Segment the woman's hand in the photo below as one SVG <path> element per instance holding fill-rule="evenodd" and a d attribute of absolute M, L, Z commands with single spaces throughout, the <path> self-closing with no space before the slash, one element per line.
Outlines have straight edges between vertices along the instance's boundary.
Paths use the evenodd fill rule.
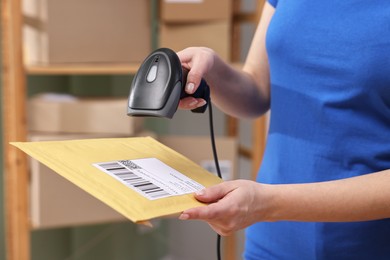
<path fill-rule="evenodd" d="M 197 200 L 210 204 L 206 206 L 189 209 L 183 212 L 179 218 L 183 220 L 191 219 L 192 220 L 201 220 L 205 221 L 218 233 L 224 236 L 228 235 L 237 230 L 242 229 L 256 222 L 269 220 L 269 210 L 267 205 L 269 205 L 270 197 L 268 190 L 270 186 L 247 180 L 236 180 L 222 183 L 203 190 L 195 194 Z"/>
<path fill-rule="evenodd" d="M 211 70 L 214 64 L 215 52 L 211 49 L 203 47 L 191 47 L 183 50 L 177 53 L 181 62 L 182 66 L 189 71 L 185 88 L 186 93 L 191 94 L 195 92 L 198 87 L 200 83 L 202 78 L 206 77 L 207 73 Z M 179 108 L 184 109 L 194 109 L 202 106 L 206 104 L 206 102 L 204 99 L 191 97 L 187 97 L 180 100 Z"/>
<path fill-rule="evenodd" d="M 189 209 L 181 214 L 180 219 L 194 219 L 206 221 L 217 232 L 222 235 L 226 235 L 260 221 L 277 221 L 282 220 L 320 222 L 340 222 L 363 221 L 390 218 L 390 169 L 378 172 L 339 180 L 311 183 L 289 184 L 277 184 L 269 185 L 246 180 L 239 180 L 226 182 L 210 187 L 195 195 L 198 200 L 210 204 L 206 206 Z"/>

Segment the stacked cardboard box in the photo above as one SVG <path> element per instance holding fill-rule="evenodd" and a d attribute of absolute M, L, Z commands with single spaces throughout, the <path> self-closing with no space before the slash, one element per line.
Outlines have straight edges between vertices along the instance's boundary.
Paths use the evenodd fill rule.
<path fill-rule="evenodd" d="M 142 130 L 143 122 L 142 118 L 138 117 L 128 117 L 126 113 L 127 99 L 123 98 L 77 98 L 72 96 L 60 94 L 50 94 L 46 93 L 35 96 L 29 99 L 28 106 L 28 127 L 30 131 L 53 133 L 70 133 L 77 134 L 81 133 L 100 134 L 106 134 L 128 136 L 133 135 Z"/>
<path fill-rule="evenodd" d="M 23 8 L 25 25 L 23 34 L 26 63 L 76 63 L 81 62 L 85 63 L 94 62 L 141 62 L 151 49 L 150 12 L 149 1 L 141 0 L 66 0 L 23 0 Z"/>
<path fill-rule="evenodd" d="M 203 46 L 211 48 L 217 52 L 222 58 L 228 61 L 230 56 L 231 28 L 232 5 L 231 0 L 161 0 L 160 5 L 161 9 L 160 16 L 160 41 L 159 43 L 161 47 L 167 47 L 177 51 L 181 50 L 187 47 L 196 46 Z"/>

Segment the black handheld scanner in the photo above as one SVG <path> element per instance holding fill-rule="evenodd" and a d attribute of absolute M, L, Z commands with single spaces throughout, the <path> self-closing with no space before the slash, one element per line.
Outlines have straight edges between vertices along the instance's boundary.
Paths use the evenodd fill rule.
<path fill-rule="evenodd" d="M 173 50 L 166 48 L 160 48 L 150 54 L 143 62 L 137 72 L 132 82 L 128 99 L 127 115 L 132 116 L 148 116 L 172 118 L 177 109 L 180 99 L 188 96 L 192 96 L 196 98 L 203 98 L 207 103 L 203 106 L 192 110 L 192 112 L 198 113 L 202 113 L 206 111 L 210 97 L 210 90 L 206 82 L 203 78 L 196 92 L 190 95 L 184 91 L 188 70 L 182 68 L 181 63 L 177 55 Z"/>

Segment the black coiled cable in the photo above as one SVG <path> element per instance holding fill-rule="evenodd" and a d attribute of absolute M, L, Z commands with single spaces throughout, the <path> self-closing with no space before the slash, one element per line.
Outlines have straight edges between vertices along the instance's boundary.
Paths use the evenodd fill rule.
<path fill-rule="evenodd" d="M 210 132 L 211 142 L 213 154 L 214 159 L 218 177 L 222 179 L 217 153 L 215 141 L 214 129 L 213 124 L 213 116 L 211 98 L 209 101 L 209 120 Z M 221 237 L 218 233 L 217 236 L 217 259 L 219 260 L 223 259 L 221 257 Z"/>

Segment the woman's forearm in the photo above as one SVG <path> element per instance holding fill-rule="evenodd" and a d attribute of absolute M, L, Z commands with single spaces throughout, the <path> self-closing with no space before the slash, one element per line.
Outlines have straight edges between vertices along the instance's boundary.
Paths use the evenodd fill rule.
<path fill-rule="evenodd" d="M 225 63 L 216 55 L 213 68 L 205 77 L 205 78 L 210 86 L 211 92 L 212 100 L 221 110 L 230 115 L 238 117 L 256 117 L 261 115 L 267 111 L 269 107 L 269 96 L 264 94 L 261 90 L 263 88 L 268 88 L 268 86 L 258 86 L 257 83 L 249 73 L 236 69 Z M 224 74 L 224 77 L 219 76 Z"/>
<path fill-rule="evenodd" d="M 222 62 L 220 58 L 216 57 L 214 61 L 214 65 L 212 71 L 205 76 L 211 86 L 212 84 L 212 96 L 216 103 L 223 111 L 236 116 L 255 117 L 263 114 L 269 109 L 270 101 L 270 82 L 269 67 L 265 41 L 267 29 L 275 10 L 270 4 L 266 3 L 264 6 L 260 21 L 256 31 L 242 71 L 235 70 L 230 66 Z"/>
<path fill-rule="evenodd" d="M 269 217 L 271 221 L 283 220 L 304 221 L 338 222 L 359 221 L 390 218 L 390 170 L 379 172 L 351 178 L 333 181 L 305 184 L 271 185 L 270 187 L 273 193 L 272 205 Z"/>
<path fill-rule="evenodd" d="M 237 117 L 246 117 L 252 118 L 260 116 L 266 112 L 269 108 L 270 102 L 270 74 L 265 42 L 265 37 L 268 26 L 275 10 L 270 4 L 266 3 L 264 6 L 260 22 L 256 31 L 245 63 L 242 70 L 235 68 L 221 59 L 212 49 L 204 47 L 190 47 L 178 52 L 182 66 L 188 70 L 187 80 L 185 90 L 189 94 L 193 94 L 203 77 L 207 81 L 210 87 L 212 100 L 221 110 L 230 115 Z M 205 101 L 191 97 L 181 99 L 179 106 L 184 109 L 194 109 L 200 106 L 203 106 Z"/>

